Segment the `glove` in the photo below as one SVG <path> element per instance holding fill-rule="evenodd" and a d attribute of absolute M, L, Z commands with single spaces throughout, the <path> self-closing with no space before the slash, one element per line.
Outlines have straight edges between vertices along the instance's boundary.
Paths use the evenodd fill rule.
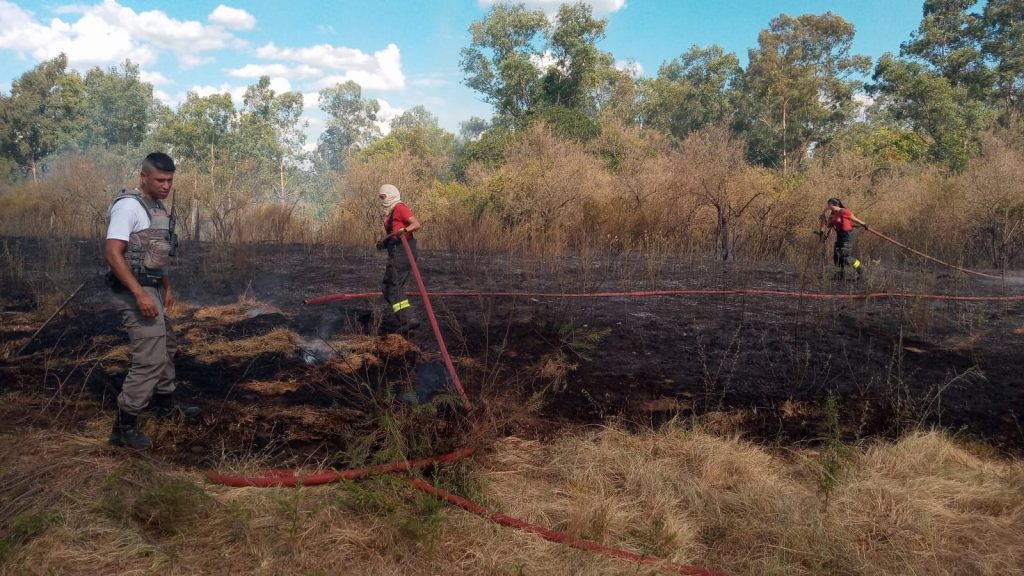
<path fill-rule="evenodd" d="M 863 223 L 863 228 L 866 230 L 871 230 L 866 222 L 864 225 Z"/>
<path fill-rule="evenodd" d="M 383 251 L 383 250 L 387 249 L 389 239 L 392 237 L 388 236 L 378 240 L 375 245 L 377 250 Z"/>

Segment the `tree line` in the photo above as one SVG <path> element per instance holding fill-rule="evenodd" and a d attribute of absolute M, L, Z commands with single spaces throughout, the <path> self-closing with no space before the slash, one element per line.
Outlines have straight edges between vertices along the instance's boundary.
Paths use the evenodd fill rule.
<path fill-rule="evenodd" d="M 316 144 L 307 146 L 301 93 L 274 91 L 267 76 L 248 87 L 240 103 L 227 94 L 190 94 L 174 110 L 159 102 L 133 62 L 81 74 L 68 68 L 64 54 L 42 63 L 14 80 L 9 94 L 0 94 L 0 172 L 8 182 L 36 182 L 61 158 L 75 153 L 99 160 L 118 156 L 132 159 L 153 148 L 170 152 L 187 171 L 178 188 L 189 187 L 192 235 L 234 236 L 238 213 L 261 206 L 286 220 L 297 206 L 321 223 L 376 176 L 389 175 L 387 164 L 406 166 L 407 188 L 441 206 L 459 196 L 476 218 L 490 213 L 509 226 L 524 221 L 511 199 L 524 191 L 508 187 L 518 177 L 501 168 L 522 162 L 539 125 L 594 157 L 597 168 L 624 182 L 651 156 L 702 154 L 700 146 L 686 141 L 706 142 L 705 152 L 726 141 L 728 150 L 701 162 L 729 161 L 732 171 L 749 166 L 776 174 L 773 188 L 794 187 L 785 179 L 805 173 L 810 160 L 851 153 L 865 160 L 873 173 L 910 165 L 929 166 L 951 176 L 965 171 L 982 150 L 987 133 L 1021 133 L 1024 80 L 1024 4 L 1019 0 L 924 0 L 920 26 L 895 54 L 887 53 L 876 61 L 852 51 L 855 27 L 836 13 L 777 16 L 760 32 L 742 67 L 738 56 L 716 45 L 693 46 L 662 65 L 653 77 L 638 77 L 599 47 L 608 25 L 584 3 L 562 5 L 554 18 L 520 4 L 498 4 L 470 27 L 471 40 L 459 57 L 465 83 L 493 106 L 493 118 L 467 118 L 457 135 L 444 130 L 430 111 L 418 105 L 393 120 L 386 136 L 379 127 L 380 106 L 351 81 L 320 90 L 318 102 L 327 122 Z M 692 193 L 717 210 L 716 232 L 723 254 L 729 254 L 730 225 L 751 202 L 730 200 L 738 185 L 722 180 L 715 186 L 697 186 Z M 538 202 L 549 220 L 560 202 L 552 187 Z M 638 185 L 622 192 L 641 202 L 656 191 Z M 752 198 L 779 192 L 750 185 Z M 345 219 L 359 218 L 360 206 L 346 206 Z M 111 187 L 131 176 L 130 167 L 111 179 Z"/>

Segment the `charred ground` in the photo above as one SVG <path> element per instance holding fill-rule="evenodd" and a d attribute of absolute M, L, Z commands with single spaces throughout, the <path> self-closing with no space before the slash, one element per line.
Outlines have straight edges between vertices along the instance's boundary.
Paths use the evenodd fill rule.
<path fill-rule="evenodd" d="M 769 443 L 813 442 L 834 434 L 849 438 L 893 436 L 916 426 L 938 426 L 1013 452 L 1024 450 L 1024 303 L 976 303 L 881 299 L 834 301 L 745 296 L 574 299 L 550 297 L 434 299 L 434 306 L 466 391 L 478 408 L 472 422 L 459 415 L 457 396 L 437 390 L 444 385 L 436 343 L 426 322 L 411 338 L 378 335 L 378 301 L 356 300 L 305 306 L 302 299 L 331 293 L 376 291 L 383 265 L 381 254 L 365 250 L 302 246 L 236 246 L 228 250 L 186 245 L 174 276 L 180 307 L 175 313 L 181 348 L 176 365 L 184 393 L 206 410 L 202 424 L 194 427 L 177 422 L 147 424 L 161 454 L 180 463 L 207 466 L 258 459 L 261 464 L 349 466 L 376 459 L 379 446 L 399 446 L 407 454 L 435 452 L 480 439 L 481 421 L 497 432 L 546 437 L 566 427 L 614 421 L 653 427 L 671 418 L 696 416 L 707 426 L 722 426 Z M 12 356 L 61 298 L 40 307 L 39 292 L 60 287 L 65 297 L 83 279 L 99 274 L 90 242 L 61 248 L 82 255 L 57 278 L 32 261 L 2 288 L 4 359 L 0 364 L 3 427 L 75 427 L 111 409 L 128 363 L 126 339 L 98 281 L 93 280 L 70 307 L 43 331 L 19 359 Z M 813 260 L 809 266 L 696 263 L 632 254 L 521 258 L 506 254 L 455 254 L 423 251 L 420 265 L 430 291 L 506 291 L 567 292 L 750 287 L 852 293 L 889 288 L 923 293 L 1006 294 L 1024 290 L 1019 278 L 1001 282 L 954 277 L 934 270 L 910 271 L 904 263 L 876 264 L 864 282 L 831 282 L 822 278 L 823 260 Z M 22 254 L 45 253 L 48 247 L 38 241 L 7 239 Z"/>

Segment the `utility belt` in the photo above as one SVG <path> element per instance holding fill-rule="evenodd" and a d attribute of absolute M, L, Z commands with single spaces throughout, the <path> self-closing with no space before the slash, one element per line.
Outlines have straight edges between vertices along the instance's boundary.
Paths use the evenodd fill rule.
<path fill-rule="evenodd" d="M 160 287 L 163 282 L 163 274 L 154 272 L 149 270 L 144 267 L 139 268 L 133 267 L 131 270 L 133 275 L 140 284 L 145 287 Z M 105 281 L 108 287 L 115 292 L 123 292 L 126 288 L 124 285 L 111 270 L 105 276 Z"/>

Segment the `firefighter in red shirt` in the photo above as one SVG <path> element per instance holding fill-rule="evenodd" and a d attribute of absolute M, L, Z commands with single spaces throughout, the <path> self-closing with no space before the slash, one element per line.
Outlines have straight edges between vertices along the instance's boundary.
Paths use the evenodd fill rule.
<path fill-rule="evenodd" d="M 401 201 L 399 189 L 391 184 L 384 184 L 379 188 L 378 197 L 387 214 L 384 220 L 385 237 L 376 243 L 378 250 L 387 250 L 388 258 L 382 285 L 382 292 L 385 300 L 390 306 L 397 324 L 397 332 L 408 333 L 420 324 L 406 294 L 405 288 L 411 272 L 411 265 L 401 241 L 403 234 L 407 240 L 414 258 L 418 258 L 416 241 L 412 233 L 421 228 L 421 224 L 408 206 Z"/>
<path fill-rule="evenodd" d="M 835 274 L 835 279 L 841 280 L 845 277 L 844 273 L 846 264 L 850 266 L 857 272 L 857 279 L 862 277 L 863 269 L 861 261 L 851 256 L 851 252 L 853 240 L 853 225 L 857 224 L 868 230 L 868 225 L 856 217 L 851 210 L 847 209 L 838 198 L 832 198 L 827 201 L 827 206 L 821 217 L 822 224 L 818 233 L 823 242 L 827 231 L 830 228 L 836 231 L 836 238 L 833 250 L 833 261 L 836 269 Z"/>

